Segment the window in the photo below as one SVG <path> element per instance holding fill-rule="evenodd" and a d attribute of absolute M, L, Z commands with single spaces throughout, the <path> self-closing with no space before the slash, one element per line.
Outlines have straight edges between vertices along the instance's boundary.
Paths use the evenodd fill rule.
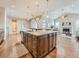
<path fill-rule="evenodd" d="M 79 20 L 76 20 L 76 31 L 79 32 Z"/>

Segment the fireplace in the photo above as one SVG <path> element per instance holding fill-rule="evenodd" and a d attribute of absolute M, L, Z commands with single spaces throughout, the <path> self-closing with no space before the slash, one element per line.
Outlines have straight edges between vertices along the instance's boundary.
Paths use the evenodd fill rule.
<path fill-rule="evenodd" d="M 63 34 L 70 35 L 71 37 L 70 29 L 68 28 L 63 28 Z"/>
<path fill-rule="evenodd" d="M 69 33 L 70 31 L 70 29 L 68 28 L 63 28 L 63 33 Z"/>

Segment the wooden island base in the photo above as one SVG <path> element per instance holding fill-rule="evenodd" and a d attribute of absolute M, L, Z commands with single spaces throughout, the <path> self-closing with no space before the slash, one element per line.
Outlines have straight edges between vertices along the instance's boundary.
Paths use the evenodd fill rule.
<path fill-rule="evenodd" d="M 23 32 L 23 42 L 25 46 L 29 51 L 32 55 L 33 57 L 37 58 L 41 58 L 45 56 L 55 48 L 56 48 L 56 40 L 57 32 L 54 32 L 41 35 L 34 35 L 29 33 Z"/>

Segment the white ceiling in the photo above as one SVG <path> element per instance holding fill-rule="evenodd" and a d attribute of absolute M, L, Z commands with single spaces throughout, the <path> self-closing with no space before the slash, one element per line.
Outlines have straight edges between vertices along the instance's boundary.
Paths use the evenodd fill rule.
<path fill-rule="evenodd" d="M 79 0 L 48 0 L 48 8 L 47 5 L 47 0 L 0 0 L 0 6 L 5 7 L 7 11 L 8 16 L 14 16 L 22 18 L 31 18 L 33 14 L 34 15 L 37 15 L 42 14 L 42 13 L 47 11 L 48 9 L 50 13 L 56 10 L 69 6 L 75 3 L 75 2 L 79 2 Z M 39 8 L 38 6 L 39 4 Z M 36 3 L 36 1 L 37 1 L 37 2 Z"/>

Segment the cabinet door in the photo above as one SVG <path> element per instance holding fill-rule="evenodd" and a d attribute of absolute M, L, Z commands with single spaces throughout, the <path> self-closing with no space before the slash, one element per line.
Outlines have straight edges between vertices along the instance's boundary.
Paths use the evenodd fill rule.
<path fill-rule="evenodd" d="M 52 33 L 53 34 L 49 34 L 49 51 L 53 49 L 54 38 L 54 34 Z"/>
<path fill-rule="evenodd" d="M 31 53 L 32 51 L 32 35 L 28 34 L 28 48 Z"/>
<path fill-rule="evenodd" d="M 54 33 L 54 38 L 53 47 L 56 47 L 56 43 L 57 37 L 57 33 Z"/>
<path fill-rule="evenodd" d="M 48 39 L 47 35 L 42 35 L 44 36 L 40 36 L 39 39 L 38 43 L 40 43 L 38 45 L 39 49 L 38 47 L 39 52 L 38 53 L 39 57 L 41 57 L 45 55 L 47 52 L 48 54 Z"/>
<path fill-rule="evenodd" d="M 26 46 L 26 33 L 25 32 L 21 32 L 22 38 L 23 40 L 22 41 L 25 46 Z"/>
<path fill-rule="evenodd" d="M 41 35 L 38 39 L 38 56 L 39 58 L 42 54 L 43 56 L 44 50 L 44 39 Z"/>
<path fill-rule="evenodd" d="M 26 32 L 26 36 L 25 43 L 26 48 L 28 48 L 28 34 Z"/>
<path fill-rule="evenodd" d="M 45 35 L 44 38 L 44 54 L 45 56 L 48 52 L 48 35 Z"/>
<path fill-rule="evenodd" d="M 37 57 L 37 37 L 33 36 L 32 41 L 33 42 L 32 53 L 34 56 L 35 57 Z"/>

